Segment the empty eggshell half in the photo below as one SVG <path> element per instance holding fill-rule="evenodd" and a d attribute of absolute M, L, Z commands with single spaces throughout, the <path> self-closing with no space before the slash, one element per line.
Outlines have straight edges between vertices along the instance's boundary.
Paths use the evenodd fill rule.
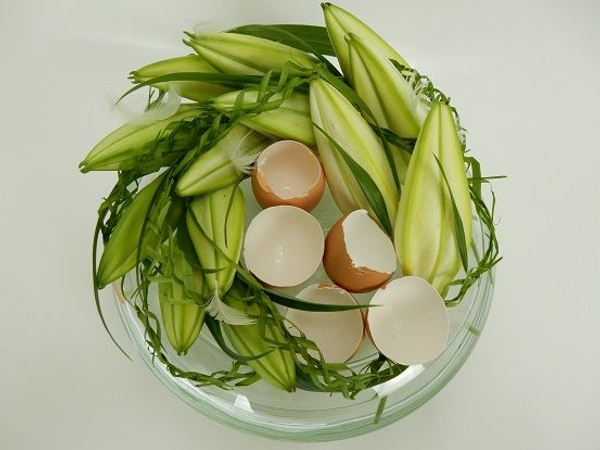
<path fill-rule="evenodd" d="M 337 285 L 351 292 L 361 293 L 371 291 L 378 288 L 388 281 L 397 268 L 397 260 L 395 251 L 392 241 L 368 215 L 366 210 L 356 210 L 345 216 L 333 225 L 327 235 L 323 262 L 324 268 L 329 278 Z"/>
<path fill-rule="evenodd" d="M 251 180 L 252 189 L 258 203 L 264 208 L 279 205 L 291 205 L 310 211 L 315 208 L 323 195 L 325 184 L 325 178 L 321 164 L 311 149 L 302 143 L 291 140 L 282 140 L 272 144 L 260 153 L 255 163 Z"/>
<path fill-rule="evenodd" d="M 319 223 L 311 214 L 297 207 L 284 205 L 267 208 L 258 213 L 251 221 L 246 232 L 243 253 L 245 263 L 249 271 L 266 284 L 276 287 L 288 287 L 295 286 L 305 281 L 312 276 L 320 264 L 324 248 L 324 239 L 323 232 Z"/>
<path fill-rule="evenodd" d="M 286 316 L 288 328 L 292 334 L 299 334 L 299 330 L 317 345 L 322 354 L 325 361 L 333 363 L 342 363 L 350 359 L 357 351 L 362 341 L 364 333 L 364 321 L 362 312 L 358 309 L 345 311 L 323 312 L 304 311 L 296 309 L 288 309 Z M 316 284 L 307 287 L 296 296 L 300 299 L 314 303 L 342 305 L 357 305 L 356 300 L 346 291 L 332 284 Z"/>
<path fill-rule="evenodd" d="M 370 301 L 370 305 L 378 305 L 369 308 L 367 315 L 367 324 L 369 336 L 377 349 L 388 358 L 400 364 L 413 365 L 425 363 L 434 359 L 444 350 L 447 342 L 449 330 L 449 316 L 443 300 L 437 290 L 424 279 L 414 276 L 407 276 L 392 281 L 376 292 Z"/>

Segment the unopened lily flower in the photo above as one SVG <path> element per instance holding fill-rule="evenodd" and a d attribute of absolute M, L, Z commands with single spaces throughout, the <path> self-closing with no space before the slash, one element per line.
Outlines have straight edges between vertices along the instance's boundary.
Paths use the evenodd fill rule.
<path fill-rule="evenodd" d="M 82 172 L 97 171 L 125 170 L 134 167 L 139 158 L 152 152 L 162 152 L 166 158 L 170 154 L 188 150 L 188 146 L 192 132 L 186 128 L 186 122 L 200 115 L 201 108 L 197 105 L 181 104 L 175 113 L 166 118 L 161 118 L 154 121 L 135 121 L 122 125 L 99 142 L 88 154 L 84 160 L 80 163 L 79 167 Z M 176 139 L 170 139 L 171 135 Z"/>
<path fill-rule="evenodd" d="M 246 174 L 250 173 L 254 162 L 258 155 L 271 141 L 266 137 L 241 124 L 234 124 L 226 133 L 213 147 L 200 154 L 179 177 L 175 188 L 178 195 L 183 196 L 191 196 L 198 195 L 235 184 Z"/>
<path fill-rule="evenodd" d="M 247 363 L 261 378 L 275 387 L 290 392 L 296 390 L 296 367 L 291 351 L 283 346 L 286 341 L 283 331 L 280 326 L 272 321 L 265 320 L 263 324 L 259 323 L 238 325 L 222 323 L 224 333 L 235 350 L 240 354 L 250 358 Z M 249 305 L 242 301 L 232 289 L 224 298 L 224 302 L 232 308 L 236 309 L 242 314 L 252 317 L 259 317 L 262 309 L 256 304 Z M 276 343 L 280 343 L 282 347 L 278 348 Z"/>
<path fill-rule="evenodd" d="M 184 42 L 191 47 L 217 70 L 225 73 L 247 75 L 262 75 L 271 70 L 281 70 L 284 66 L 289 65 L 290 73 L 301 73 L 312 68 L 320 62 L 317 58 L 305 52 L 290 46 L 259 37 L 229 32 L 212 32 L 214 33 L 188 34 L 189 40 Z"/>
<path fill-rule="evenodd" d="M 365 209 L 386 229 L 386 223 L 393 224 L 396 217 L 399 195 L 392 171 L 383 146 L 379 138 L 357 109 L 333 86 L 321 78 L 316 78 L 310 82 L 310 94 L 312 117 L 314 122 L 318 151 L 323 164 L 329 188 L 336 203 L 343 214 L 359 209 Z M 357 180 L 356 170 L 349 166 L 345 153 L 372 182 L 373 186 L 366 186 L 364 180 Z M 372 188 L 370 194 L 380 194 L 384 204 L 377 207 L 365 194 L 364 189 Z"/>
<path fill-rule="evenodd" d="M 159 280 L 158 293 L 162 321 L 164 330 L 170 344 L 179 355 L 185 354 L 198 338 L 204 321 L 205 309 L 200 300 L 206 290 L 206 284 L 202 271 L 188 262 L 184 253 L 177 244 L 177 239 L 173 239 L 171 246 L 168 259 L 161 268 L 162 276 Z"/>
<path fill-rule="evenodd" d="M 180 203 L 168 201 L 156 212 L 151 209 L 156 196 L 165 178 L 164 173 L 142 188 L 136 193 L 131 202 L 123 212 L 117 224 L 108 239 L 98 265 L 96 280 L 97 288 L 102 288 L 124 276 L 133 269 L 153 251 L 163 237 L 163 232 L 169 228 L 173 221 L 177 222 L 180 210 Z"/>
<path fill-rule="evenodd" d="M 130 78 L 136 83 L 142 83 L 150 81 L 156 78 L 174 74 L 191 73 L 219 73 L 216 69 L 200 56 L 196 55 L 187 55 L 187 56 L 172 58 L 155 62 L 131 72 Z M 192 80 L 188 81 L 176 81 L 151 83 L 151 85 L 156 88 L 165 91 L 174 88 L 180 93 L 181 97 L 195 101 L 202 102 L 218 96 L 230 91 L 233 88 L 215 82 L 199 81 Z"/>
<path fill-rule="evenodd" d="M 353 78 L 348 47 L 346 40 L 346 35 L 353 34 L 365 40 L 375 47 L 383 56 L 396 61 L 403 66 L 408 67 L 408 63 L 404 59 L 395 49 L 378 34 L 361 20 L 349 12 L 338 6 L 328 3 L 323 3 L 322 6 L 327 30 L 331 41 L 334 48 L 343 73 L 348 81 L 352 82 Z"/>
<path fill-rule="evenodd" d="M 186 217 L 187 228 L 197 255 L 204 272 L 209 289 L 220 298 L 226 293 L 233 283 L 242 249 L 245 223 L 245 203 L 243 193 L 237 183 L 196 197 L 189 204 Z"/>
<path fill-rule="evenodd" d="M 420 130 L 427 113 L 427 104 L 389 59 L 378 51 L 376 47 L 357 35 L 351 33 L 346 36 L 348 42 L 350 66 L 353 73 L 361 73 L 363 76 L 353 78 L 353 87 L 371 111 L 378 126 L 388 129 L 403 138 L 416 138 Z"/>
<path fill-rule="evenodd" d="M 273 138 L 296 140 L 310 146 L 315 145 L 315 136 L 312 124 L 309 96 L 301 92 L 293 92 L 287 96 L 282 93 L 272 94 L 267 100 L 267 104 L 263 103 L 258 90 L 253 89 L 231 92 L 214 99 L 210 103 L 214 108 L 225 113 L 235 115 L 247 110 L 247 114 L 237 116 L 238 121 L 248 127 Z"/>
<path fill-rule="evenodd" d="M 410 162 L 400 201 L 394 236 L 395 245 L 403 275 L 415 275 L 425 279 L 443 294 L 461 267 L 466 265 L 465 256 L 471 242 L 473 216 L 463 151 L 456 123 L 450 107 L 445 101 L 436 101 L 432 106 L 417 140 Z"/>

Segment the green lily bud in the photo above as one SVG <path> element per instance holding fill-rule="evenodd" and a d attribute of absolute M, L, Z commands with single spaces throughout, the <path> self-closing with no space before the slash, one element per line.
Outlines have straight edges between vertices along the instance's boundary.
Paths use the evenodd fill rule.
<path fill-rule="evenodd" d="M 170 272 L 170 276 L 162 279 L 159 284 L 159 302 L 163 327 L 170 344 L 179 355 L 186 354 L 189 349 L 199 336 L 203 323 L 206 309 L 197 302 L 205 293 L 206 285 L 202 271 L 197 267 L 190 265 L 181 249 L 175 245 L 166 264 L 170 267 L 162 267 L 163 272 Z"/>
<path fill-rule="evenodd" d="M 242 91 L 230 92 L 212 100 L 211 105 L 218 110 L 228 114 L 238 112 L 239 108 L 248 111 L 247 115 L 241 116 L 238 121 L 248 127 L 275 139 L 290 139 L 299 141 L 310 146 L 314 146 L 315 140 L 310 110 L 310 104 L 308 95 L 298 92 L 293 92 L 284 100 L 282 94 L 274 94 L 269 98 L 269 102 L 282 102 L 272 109 L 263 108 L 258 99 L 258 90 L 244 90 Z M 256 107 L 259 112 L 252 112 Z"/>
<path fill-rule="evenodd" d="M 164 179 L 164 173 L 139 191 L 123 213 L 109 238 L 99 261 L 97 273 L 97 285 L 100 289 L 119 279 L 135 268 L 138 263 L 146 258 L 156 247 L 169 231 L 172 224 L 176 223 L 181 211 L 180 202 L 169 201 L 161 207 L 161 211 L 156 211 L 148 216 L 154 198 Z M 166 208 L 167 214 L 160 214 Z"/>
<path fill-rule="evenodd" d="M 464 239 L 463 246 L 470 246 L 472 231 L 472 210 L 462 146 L 450 106 L 446 102 L 436 101 L 432 106 L 417 140 L 409 165 L 399 206 L 399 210 L 395 226 L 394 241 L 402 272 L 406 275 L 415 275 L 425 279 L 443 294 L 448 283 L 452 281 L 460 268 L 462 263 L 460 240 Z M 462 224 L 462 238 L 460 238 L 456 222 L 458 218 Z"/>
<path fill-rule="evenodd" d="M 408 66 L 407 62 L 398 54 L 394 48 L 383 39 L 372 29 L 354 15 L 338 6 L 328 3 L 322 4 L 326 26 L 329 36 L 339 61 L 343 73 L 348 81 L 352 82 L 353 78 L 349 54 L 349 49 L 345 39 L 348 34 L 353 34 L 360 37 L 372 45 L 376 47 L 381 54 L 389 59 L 393 59 L 404 66 Z"/>
<path fill-rule="evenodd" d="M 290 351 L 284 348 L 278 348 L 271 342 L 285 343 L 284 333 L 276 323 L 266 320 L 263 327 L 258 323 L 246 325 L 233 325 L 225 323 L 221 325 L 227 338 L 237 353 L 247 357 L 261 356 L 255 359 L 251 359 L 246 362 L 263 380 L 278 388 L 291 392 L 296 389 L 296 372 L 294 359 Z M 257 304 L 250 305 L 240 300 L 230 291 L 224 298 L 224 302 L 231 307 L 249 315 L 260 316 L 260 308 Z"/>
<path fill-rule="evenodd" d="M 218 141 L 213 147 L 198 156 L 180 176 L 176 186 L 176 192 L 181 196 L 189 196 L 198 195 L 236 184 L 246 174 L 250 172 L 253 163 L 257 156 L 270 142 L 265 136 L 253 131 L 245 126 L 240 124 L 232 126 L 225 136 Z"/>
<path fill-rule="evenodd" d="M 232 284 L 236 271 L 235 265 L 239 260 L 242 248 L 245 222 L 245 204 L 242 190 L 236 184 L 212 191 L 197 197 L 189 203 L 186 219 L 189 234 L 204 272 L 210 290 L 221 297 L 225 294 Z"/>
<path fill-rule="evenodd" d="M 390 223 L 393 224 L 395 220 L 399 196 L 388 160 L 381 142 L 375 133 L 359 112 L 352 105 L 335 87 L 320 78 L 315 78 L 310 85 L 311 110 L 314 123 L 318 149 L 331 193 L 337 205 L 344 214 L 360 209 L 366 209 L 375 220 L 379 217 L 365 196 L 357 179 L 340 153 L 339 147 L 370 176 L 384 201 Z"/>
<path fill-rule="evenodd" d="M 262 75 L 271 70 L 279 70 L 287 63 L 291 64 L 290 73 L 299 73 L 306 69 L 310 70 L 319 63 L 318 59 L 305 52 L 281 43 L 249 35 L 226 32 L 218 33 L 204 33 L 196 35 L 189 35 L 190 39 L 186 43 L 217 70 L 226 73 L 246 75 Z"/>
<path fill-rule="evenodd" d="M 189 55 L 187 56 L 172 58 L 155 62 L 145 66 L 135 71 L 131 72 L 131 77 L 135 83 L 143 83 L 158 77 L 179 73 L 217 73 L 218 71 L 202 58 L 197 55 Z M 180 96 L 194 101 L 203 102 L 211 98 L 216 97 L 230 91 L 232 88 L 220 84 L 202 81 L 171 81 L 151 84 L 156 88 L 165 91 L 174 88 L 178 92 Z"/>
<path fill-rule="evenodd" d="M 361 73 L 360 77 L 353 77 L 353 87 L 369 108 L 373 115 L 377 125 L 390 130 L 399 136 L 405 138 L 416 138 L 427 113 L 426 105 L 415 92 L 411 85 L 402 75 L 388 58 L 377 52 L 377 49 L 365 40 L 353 34 L 348 34 L 347 38 L 349 50 L 350 67 L 353 73 Z"/>
<path fill-rule="evenodd" d="M 169 155 L 175 155 L 181 151 L 187 151 L 194 140 L 196 132 L 190 125 L 188 121 L 199 115 L 200 110 L 198 106 L 190 105 L 181 105 L 176 113 L 169 118 L 149 123 L 128 123 L 118 128 L 99 142 L 79 165 L 81 171 L 85 173 L 91 171 L 124 170 L 132 168 L 143 155 L 158 153 L 164 153 L 166 165 L 169 160 Z"/>

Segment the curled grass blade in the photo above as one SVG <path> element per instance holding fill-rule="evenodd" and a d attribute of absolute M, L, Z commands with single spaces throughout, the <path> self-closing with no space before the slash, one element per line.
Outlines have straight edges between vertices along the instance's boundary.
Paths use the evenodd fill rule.
<path fill-rule="evenodd" d="M 99 238 L 104 217 L 101 214 L 98 218 L 93 237 L 92 250 L 92 272 L 93 288 L 95 303 L 98 315 L 104 328 L 111 340 L 127 359 L 131 360 L 131 358 L 128 354 L 118 342 L 112 333 L 106 321 L 103 311 L 99 293 L 97 271 L 97 266 L 98 258 L 97 251 L 99 243 Z"/>
<path fill-rule="evenodd" d="M 195 81 L 208 82 L 235 87 L 242 88 L 248 85 L 253 85 L 261 82 L 263 76 L 253 75 L 240 75 L 221 73 L 180 72 L 159 76 L 136 84 L 122 95 L 117 101 L 117 103 L 127 96 L 141 88 L 161 83 L 179 81 Z"/>
<path fill-rule="evenodd" d="M 328 60 L 326 56 L 335 56 L 335 52 L 329 38 L 326 28 L 317 26 L 297 25 L 251 25 L 239 27 L 229 31 L 233 32 L 252 35 L 288 45 L 316 56 L 327 69 L 329 73 L 341 77 L 341 74 L 335 66 Z"/>
<path fill-rule="evenodd" d="M 265 289 L 265 291 L 273 302 L 286 307 L 303 311 L 318 312 L 337 312 L 368 308 L 373 306 L 365 305 L 351 305 L 333 304 L 315 303 L 299 299 L 289 295 L 269 289 Z"/>
<path fill-rule="evenodd" d="M 246 34 L 267 39 L 294 47 L 303 51 L 315 54 L 318 58 L 320 55 L 331 56 L 335 56 L 335 52 L 329 38 L 326 28 L 321 26 L 304 25 L 294 24 L 275 24 L 269 25 L 251 24 L 237 27 L 227 31 L 235 33 Z"/>
<path fill-rule="evenodd" d="M 445 301 L 447 306 L 455 306 L 465 297 L 471 287 L 478 281 L 480 277 L 489 272 L 503 259 L 499 254 L 499 245 L 495 230 L 494 217 L 495 195 L 491 190 L 492 202 L 492 208 L 490 209 L 482 198 L 477 196 L 475 189 L 471 188 L 471 197 L 482 225 L 485 229 L 485 237 L 487 240 L 487 247 L 485 251 L 478 260 L 476 266 L 469 269 L 463 279 L 454 280 L 449 286 L 458 286 L 459 290 L 454 297 Z"/>

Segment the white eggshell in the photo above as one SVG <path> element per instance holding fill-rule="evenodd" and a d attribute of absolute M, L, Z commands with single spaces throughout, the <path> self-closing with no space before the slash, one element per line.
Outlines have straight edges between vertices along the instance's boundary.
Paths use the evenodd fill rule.
<path fill-rule="evenodd" d="M 392 281 L 377 291 L 372 298 L 370 304 L 376 306 L 369 308 L 367 320 L 369 334 L 373 343 L 381 353 L 390 359 L 398 363 L 408 365 L 421 364 L 435 359 L 444 349 L 447 342 L 449 330 L 449 316 L 445 305 L 437 290 L 421 277 L 407 276 Z"/>
<path fill-rule="evenodd" d="M 324 251 L 324 235 L 319 223 L 311 214 L 297 207 L 285 205 L 267 208 L 256 215 L 250 223 L 246 232 L 243 253 L 246 266 L 257 278 L 269 285 L 277 287 L 289 287 L 297 285 L 309 279 L 319 266 Z"/>
<path fill-rule="evenodd" d="M 343 363 L 352 357 L 358 349 L 363 338 L 364 332 L 364 322 L 362 313 L 358 309 L 346 311 L 326 312 L 314 312 L 295 309 L 289 309 L 286 315 L 287 325 L 291 333 L 298 334 L 300 330 L 305 336 L 316 344 L 327 362 L 336 363 Z M 357 304 L 356 300 L 346 291 L 332 284 L 316 284 L 307 287 L 296 296 L 300 299 L 314 303 L 342 305 L 353 305 Z"/>

